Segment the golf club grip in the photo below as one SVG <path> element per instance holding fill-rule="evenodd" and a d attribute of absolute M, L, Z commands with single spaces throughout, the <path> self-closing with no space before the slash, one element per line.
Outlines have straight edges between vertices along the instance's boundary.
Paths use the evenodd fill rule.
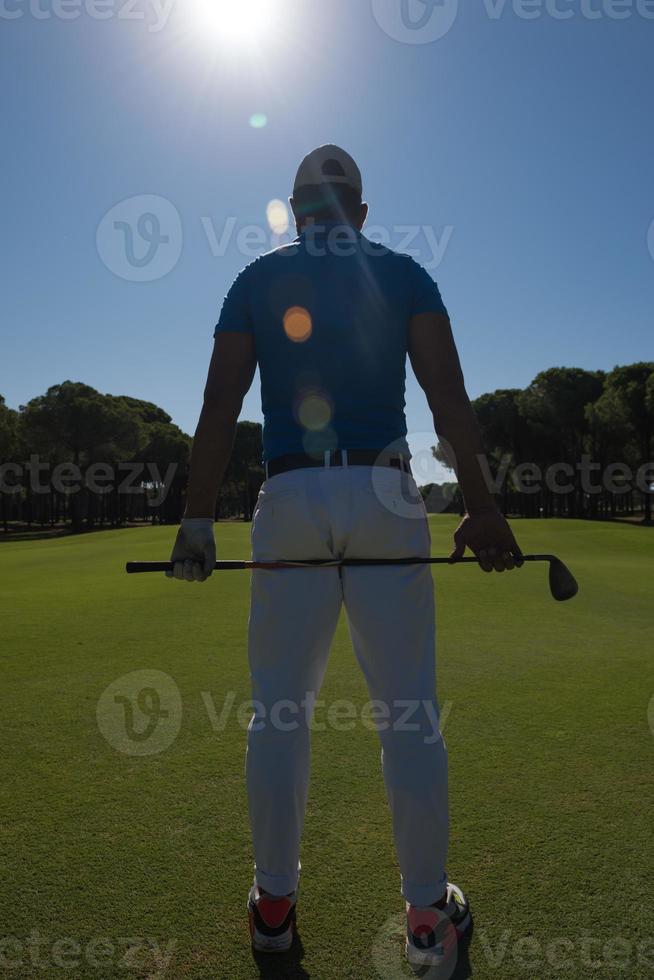
<path fill-rule="evenodd" d="M 217 561 L 214 567 L 216 571 L 259 569 L 275 569 L 299 567 L 366 567 L 439 564 L 479 564 L 478 559 L 474 557 L 451 558 L 441 557 L 436 558 L 416 557 L 409 558 L 367 559 L 349 559 L 326 561 L 321 559 L 302 562 L 285 561 L 275 562 L 229 561 Z M 173 563 L 169 562 L 128 562 L 125 569 L 128 574 L 157 573 L 172 571 Z M 545 555 L 521 555 L 521 561 L 554 561 L 553 556 Z"/>
<path fill-rule="evenodd" d="M 160 561 L 156 562 L 128 562 L 126 566 L 126 571 L 128 574 L 157 573 L 165 572 L 173 570 L 173 563 L 169 561 Z M 215 563 L 214 570 L 243 570 L 252 567 L 252 563 L 244 561 L 221 561 Z"/>

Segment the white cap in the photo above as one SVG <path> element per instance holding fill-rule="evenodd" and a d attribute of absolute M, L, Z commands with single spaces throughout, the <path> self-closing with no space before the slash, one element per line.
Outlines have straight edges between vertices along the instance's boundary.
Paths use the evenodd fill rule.
<path fill-rule="evenodd" d="M 314 186 L 324 184 L 337 184 L 346 185 L 352 188 L 362 195 L 363 190 L 361 173 L 354 159 L 344 149 L 332 144 L 327 144 L 314 150 L 306 156 L 300 165 L 294 184 L 294 192 L 305 186 Z"/>

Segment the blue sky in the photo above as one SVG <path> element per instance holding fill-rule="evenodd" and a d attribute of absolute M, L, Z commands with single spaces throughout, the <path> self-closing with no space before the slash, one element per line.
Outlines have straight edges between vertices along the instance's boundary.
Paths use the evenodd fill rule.
<path fill-rule="evenodd" d="M 271 199 L 287 198 L 296 166 L 306 151 L 326 141 L 340 143 L 358 158 L 374 225 L 385 228 L 392 246 L 401 247 L 405 226 L 426 227 L 410 244 L 423 264 L 434 264 L 435 241 L 444 250 L 434 274 L 452 315 L 471 397 L 499 387 L 525 386 L 539 370 L 560 364 L 599 368 L 653 357 L 654 261 L 647 245 L 654 216 L 654 130 L 652 120 L 654 5 L 650 0 L 554 0 L 523 6 L 499 0 L 434 6 L 433 17 L 457 14 L 448 32 L 430 43 L 408 43 L 395 37 L 401 0 L 268 0 L 267 25 L 256 39 L 257 13 L 246 0 L 226 4 L 226 21 L 211 24 L 200 0 L 180 0 L 163 15 L 152 0 L 106 0 L 101 21 L 88 0 L 63 0 L 69 21 L 45 0 L 1 0 L 0 78 L 4 95 L 2 348 L 0 392 L 14 408 L 64 379 L 82 380 L 105 392 L 126 393 L 158 402 L 186 432 L 194 429 L 220 303 L 236 272 L 250 260 L 237 236 L 248 225 L 259 226 L 270 248 L 265 208 Z M 175 263 L 168 275 L 144 283 L 123 279 L 125 233 L 108 231 L 104 216 L 120 202 L 145 195 L 168 200 L 173 208 L 159 213 Z M 432 421 L 414 379 L 409 380 L 408 430 L 428 435 Z M 258 390 L 251 390 L 243 417 L 260 419 Z M 421 0 L 406 0 L 411 16 L 431 13 Z M 254 112 L 267 115 L 267 126 L 255 130 L 248 121 Z M 118 218 L 139 214 L 139 202 L 118 208 Z M 239 10 L 250 16 L 250 28 L 229 22 Z M 136 237 L 134 251 L 142 256 L 149 247 Z"/>

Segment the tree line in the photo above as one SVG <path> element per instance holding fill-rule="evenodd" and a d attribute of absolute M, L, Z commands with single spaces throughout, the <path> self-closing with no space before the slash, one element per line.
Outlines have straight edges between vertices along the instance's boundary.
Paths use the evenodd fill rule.
<path fill-rule="evenodd" d="M 482 395 L 473 404 L 482 432 L 487 458 L 487 477 L 505 513 L 533 517 L 615 518 L 620 515 L 638 517 L 651 524 L 654 480 L 654 362 L 640 362 L 604 372 L 569 368 L 553 368 L 538 374 L 526 389 L 505 389 Z M 439 461 L 448 462 L 442 446 L 433 450 Z"/>
<path fill-rule="evenodd" d="M 490 487 L 507 515 L 606 518 L 629 515 L 651 523 L 654 476 L 654 362 L 640 362 L 607 372 L 558 367 L 539 373 L 526 389 L 500 389 L 473 401 L 488 456 L 483 462 Z M 192 440 L 155 404 L 128 396 L 104 395 L 88 385 L 66 381 L 14 411 L 0 395 L 0 521 L 3 528 L 71 526 L 74 531 L 139 522 L 178 523 L 183 513 Z M 261 424 L 245 421 L 238 424 L 233 453 L 217 503 L 216 518 L 250 520 L 263 478 Z M 429 511 L 459 511 L 463 504 L 455 482 L 421 487 Z M 433 454 L 447 465 L 448 456 L 440 445 Z"/>
<path fill-rule="evenodd" d="M 59 527 L 67 524 L 77 531 L 103 526 L 119 526 L 136 522 L 178 523 L 183 512 L 192 439 L 173 423 L 170 416 L 155 404 L 128 396 L 104 395 L 86 384 L 68 381 L 52 387 L 15 411 L 0 397 L 0 520 L 6 532 L 13 527 Z M 258 423 L 241 422 L 238 426 L 232 457 L 217 504 L 216 517 L 249 519 L 264 475 L 261 466 L 262 431 Z"/>

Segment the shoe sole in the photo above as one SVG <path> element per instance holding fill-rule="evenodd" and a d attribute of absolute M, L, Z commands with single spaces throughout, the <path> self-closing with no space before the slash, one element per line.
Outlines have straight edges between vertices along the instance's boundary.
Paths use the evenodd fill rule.
<path fill-rule="evenodd" d="M 267 954 L 282 954 L 287 952 L 292 948 L 295 929 L 295 922 L 293 921 L 286 932 L 277 937 L 267 937 L 258 932 L 255 927 L 253 914 L 249 910 L 249 925 L 252 947 L 255 952 Z"/>
<path fill-rule="evenodd" d="M 464 935 L 470 927 L 472 922 L 472 915 L 469 907 L 463 920 L 454 927 L 456 935 L 456 941 L 450 949 L 441 954 L 428 950 L 419 950 L 407 941 L 405 945 L 405 952 L 408 963 L 412 966 L 421 967 L 438 967 L 449 963 L 458 951 L 458 945 Z"/>
<path fill-rule="evenodd" d="M 449 951 L 441 955 L 427 950 L 422 951 L 417 949 L 406 941 L 405 950 L 407 961 L 411 966 L 422 967 L 429 966 L 438 967 L 448 963 L 457 951 L 459 942 L 471 924 L 471 917 L 470 913 L 456 929 L 456 939 L 457 941 Z"/>

